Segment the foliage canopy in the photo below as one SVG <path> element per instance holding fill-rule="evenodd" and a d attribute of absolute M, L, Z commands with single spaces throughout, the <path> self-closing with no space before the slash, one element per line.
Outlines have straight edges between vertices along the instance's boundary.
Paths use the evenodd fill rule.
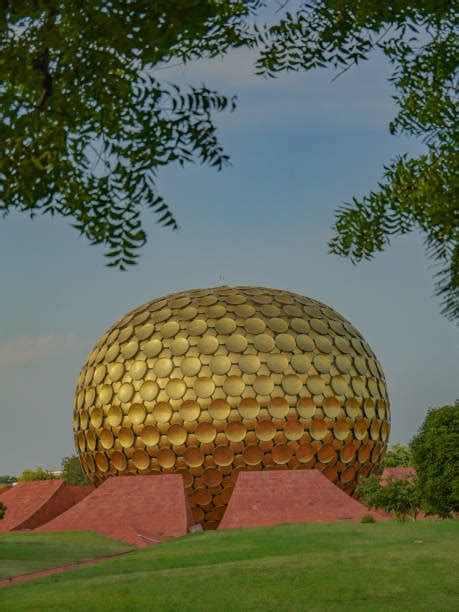
<path fill-rule="evenodd" d="M 389 126 L 392 133 L 403 133 L 423 140 L 425 152 L 415 159 L 402 154 L 387 164 L 377 189 L 338 208 L 330 251 L 359 262 L 386 248 L 392 237 L 418 229 L 424 237 L 428 253 L 438 265 L 437 292 L 442 297 L 444 314 L 452 319 L 459 316 L 459 244 L 457 163 L 456 78 L 458 59 L 456 4 L 450 0 L 342 0 L 296 1 L 292 13 L 285 1 L 268 25 L 253 24 L 262 8 L 270 5 L 266 0 L 161 0 L 154 2 L 99 0 L 90 3 L 79 0 L 20 0 L 1 3 L 0 14 L 0 209 L 5 213 L 13 209 L 32 214 L 57 214 L 70 217 L 75 227 L 94 244 L 104 245 L 110 265 L 122 268 L 135 262 L 136 254 L 147 238 L 140 219 L 141 209 L 148 207 L 157 213 L 160 224 L 176 229 L 177 220 L 156 189 L 157 170 L 167 164 L 200 161 L 221 169 L 228 159 L 218 142 L 213 113 L 234 108 L 235 100 L 203 86 L 184 89 L 160 79 L 160 70 L 172 61 L 184 62 L 221 55 L 238 46 L 258 47 L 257 73 L 270 77 L 284 71 L 311 70 L 330 66 L 343 72 L 369 57 L 375 50 L 383 53 L 391 64 L 398 113 Z"/>
<path fill-rule="evenodd" d="M 213 57 L 246 42 L 245 21 L 253 3 L 235 0 L 160 0 L 153 2 L 102 0 L 88 3 L 81 0 L 17 0 L 0 4 L 0 138 L 3 146 L 0 155 L 0 212 L 15 209 L 30 213 L 60 214 L 71 218 L 75 228 L 95 244 L 105 245 L 109 264 L 122 268 L 135 262 L 136 250 L 147 240 L 139 218 L 142 207 L 149 207 L 157 213 L 159 224 L 176 229 L 177 223 L 168 206 L 156 191 L 155 181 L 158 168 L 167 164 L 200 161 L 220 169 L 228 160 L 217 140 L 211 113 L 234 107 L 234 100 L 203 87 L 192 87 L 184 91 L 176 85 L 159 81 L 158 70 L 173 59 L 185 62 L 202 57 Z"/>
<path fill-rule="evenodd" d="M 29 469 L 24 470 L 17 480 L 20 482 L 26 482 L 40 480 L 52 480 L 57 478 L 50 472 L 43 470 L 43 467 L 39 467 L 35 470 Z"/>
<path fill-rule="evenodd" d="M 412 456 L 410 447 L 407 445 L 393 444 L 387 452 L 384 458 L 382 466 L 383 468 L 388 467 L 408 467 L 412 465 Z"/>
<path fill-rule="evenodd" d="M 402 133 L 421 138 L 426 152 L 417 158 L 400 155 L 385 167 L 383 180 L 373 192 L 338 209 L 334 226 L 335 234 L 330 243 L 330 252 L 349 257 L 354 261 L 371 258 L 376 252 L 383 250 L 393 236 L 407 233 L 416 229 L 422 232 L 429 255 L 438 263 L 437 292 L 443 299 L 443 313 L 451 319 L 459 317 L 459 262 L 458 185 L 456 168 L 458 164 L 457 82 L 458 48 L 456 3 L 449 0 L 368 0 L 356 1 L 313 0 L 301 2 L 298 11 L 286 14 L 279 22 L 259 33 L 259 44 L 263 45 L 257 69 L 261 74 L 273 76 L 282 71 L 308 70 L 331 66 L 343 72 L 369 57 L 376 50 L 383 52 L 393 68 L 391 79 L 399 112 L 389 126 L 391 133 Z"/>

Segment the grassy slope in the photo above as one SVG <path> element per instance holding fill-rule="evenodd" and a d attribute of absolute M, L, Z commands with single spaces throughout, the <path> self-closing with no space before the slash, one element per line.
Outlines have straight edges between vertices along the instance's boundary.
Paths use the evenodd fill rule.
<path fill-rule="evenodd" d="M 0 579 L 20 574 L 27 573 L 96 557 L 115 553 L 133 547 L 123 543 L 112 540 L 101 535 L 85 532 L 78 533 L 24 533 L 0 535 Z"/>
<path fill-rule="evenodd" d="M 271 528 L 195 534 L 90 567 L 11 587 L 0 592 L 0 609 L 13 610 L 170 610 L 174 612 L 212 610 L 261 610 L 265 611 L 326 610 L 420 610 L 451 611 L 458 602 L 457 576 L 459 572 L 459 521 L 424 521 L 402 524 L 388 522 L 364 525 L 347 523 L 290 525 Z"/>

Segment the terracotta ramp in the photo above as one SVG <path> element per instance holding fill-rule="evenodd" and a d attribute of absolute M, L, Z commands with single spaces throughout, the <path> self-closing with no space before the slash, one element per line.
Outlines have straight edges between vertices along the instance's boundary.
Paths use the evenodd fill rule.
<path fill-rule="evenodd" d="M 266 526 L 285 523 L 354 520 L 358 520 L 368 512 L 367 508 L 344 492 L 329 480 L 319 470 L 305 469 L 303 470 L 254 471 L 239 473 L 234 490 L 220 525 L 218 529 Z"/>
<path fill-rule="evenodd" d="M 37 531 L 66 531 L 89 530 L 142 547 L 151 545 L 172 537 L 185 535 L 192 523 L 192 516 L 185 490 L 182 475 L 175 474 L 165 475 L 133 476 L 119 476 L 110 478 L 79 503 L 55 519 L 40 527 Z"/>
<path fill-rule="evenodd" d="M 414 480 L 416 477 L 416 473 L 415 468 L 411 467 L 386 467 L 383 471 L 380 481 L 383 486 L 387 484 L 391 480 Z"/>
<path fill-rule="evenodd" d="M 7 508 L 4 519 L 0 523 L 0 534 L 18 530 L 33 529 L 53 519 L 88 495 L 93 488 L 89 486 L 69 486 L 64 480 L 47 480 L 45 481 L 35 481 L 20 483 L 9 489 L 2 494 L 1 501 Z"/>

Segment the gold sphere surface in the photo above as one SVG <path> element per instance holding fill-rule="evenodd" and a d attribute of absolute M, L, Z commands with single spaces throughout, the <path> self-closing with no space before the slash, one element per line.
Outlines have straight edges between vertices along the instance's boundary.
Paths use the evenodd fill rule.
<path fill-rule="evenodd" d="M 84 469 L 90 481 L 99 484 L 109 476 L 135 474 L 182 473 L 195 520 L 210 529 L 218 526 L 228 502 L 239 470 L 297 469 L 315 468 L 351 495 L 358 481 L 373 472 L 385 454 L 390 427 L 390 409 L 384 375 L 378 360 L 359 332 L 332 308 L 315 300 L 286 291 L 254 287 L 223 287 L 186 291 L 153 300 L 127 314 L 107 331 L 88 356 L 77 382 L 73 418 L 75 442 Z"/>

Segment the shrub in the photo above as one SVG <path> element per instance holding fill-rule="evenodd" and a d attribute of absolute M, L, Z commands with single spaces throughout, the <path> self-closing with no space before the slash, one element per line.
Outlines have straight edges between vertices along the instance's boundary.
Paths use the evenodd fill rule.
<path fill-rule="evenodd" d="M 415 521 L 421 506 L 419 493 L 416 480 L 412 479 L 401 480 L 395 479 L 390 479 L 383 487 L 376 476 L 371 476 L 357 487 L 356 492 L 358 497 L 369 509 L 373 508 L 377 508 L 386 512 L 395 513 L 398 520 L 406 520 L 407 516 L 411 516 Z"/>
<path fill-rule="evenodd" d="M 370 514 L 367 514 L 362 517 L 360 522 L 364 524 L 371 523 L 375 523 L 376 521 L 374 517 Z"/>
<path fill-rule="evenodd" d="M 7 509 L 6 505 L 1 502 L 0 503 L 0 519 L 1 521 L 4 517 Z"/>

